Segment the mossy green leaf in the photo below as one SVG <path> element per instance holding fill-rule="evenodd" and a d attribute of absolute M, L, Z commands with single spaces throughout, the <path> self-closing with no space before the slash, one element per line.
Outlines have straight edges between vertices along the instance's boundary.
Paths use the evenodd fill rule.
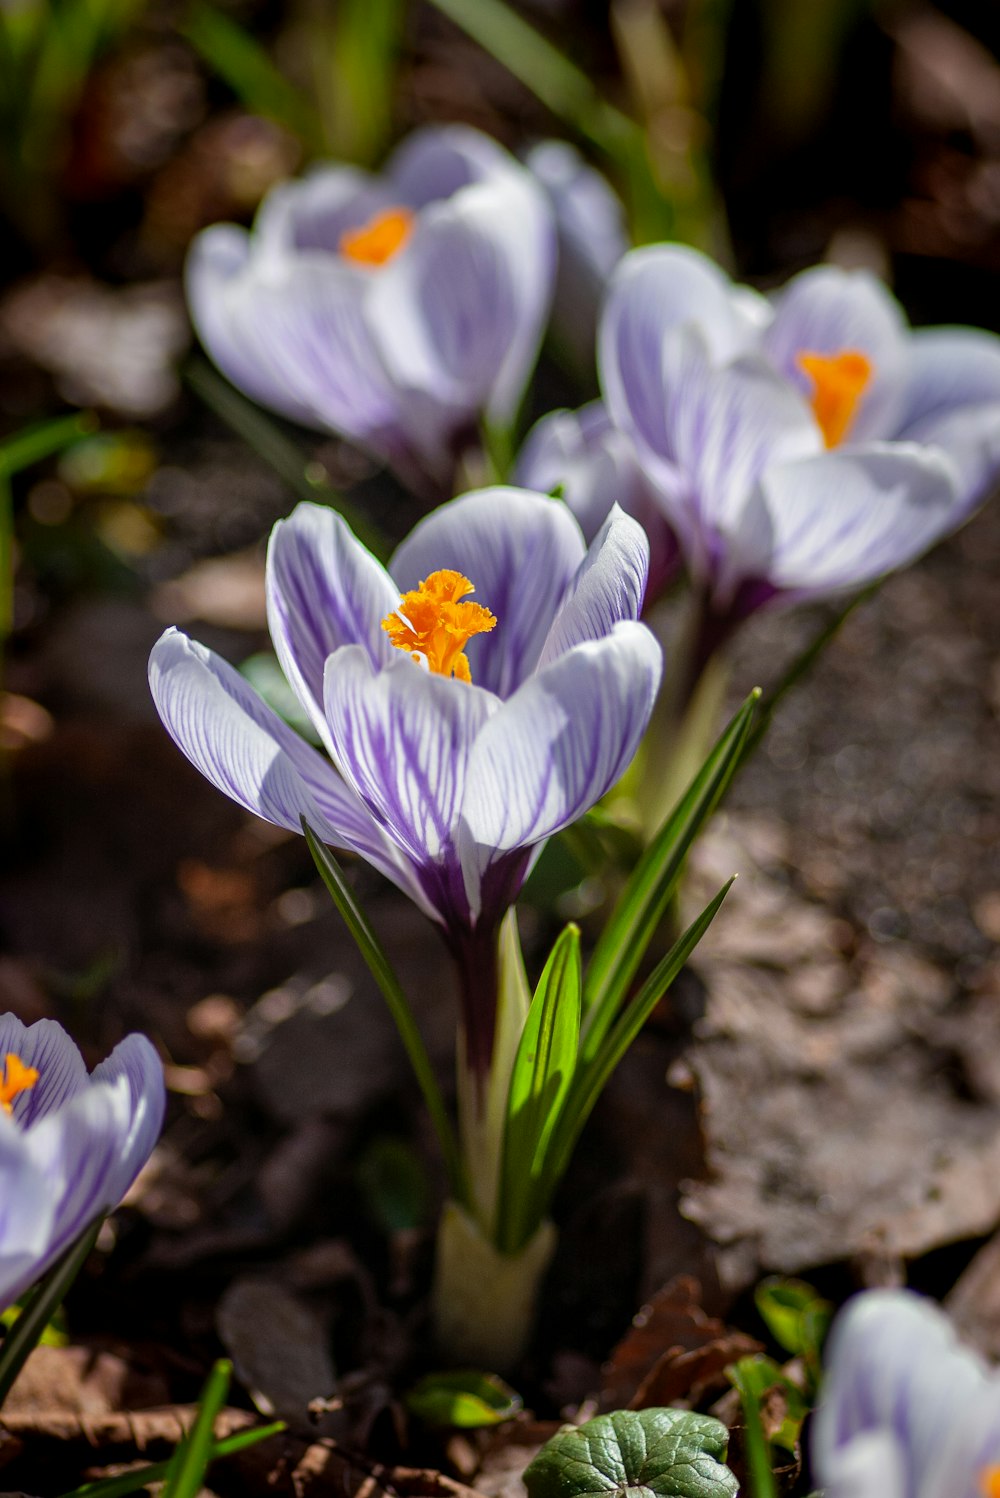
<path fill-rule="evenodd" d="M 728 1439 L 727 1427 L 711 1417 L 666 1407 L 637 1411 L 618 1411 L 592 1419 L 580 1427 L 566 1427 L 551 1439 L 523 1473 L 529 1498 L 689 1498 L 735 1498 L 738 1488 L 737 1478 L 724 1463 Z"/>

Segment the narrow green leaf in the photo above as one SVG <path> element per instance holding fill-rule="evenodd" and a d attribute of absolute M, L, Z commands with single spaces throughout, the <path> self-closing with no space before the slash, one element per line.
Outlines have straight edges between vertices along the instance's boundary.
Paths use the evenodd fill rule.
<path fill-rule="evenodd" d="M 753 720 L 759 692 L 751 694 L 722 734 L 693 782 L 637 864 L 597 944 L 587 969 L 584 991 L 583 1057 L 592 1059 L 619 1009 L 652 937 L 665 915 L 693 840 L 719 802 L 741 758 Z"/>
<path fill-rule="evenodd" d="M 773 1472 L 770 1448 L 762 1423 L 752 1357 L 741 1360 L 727 1370 L 728 1375 L 739 1393 L 744 1416 L 746 1457 L 751 1481 L 751 1498 L 777 1498 L 777 1490 Z"/>
<path fill-rule="evenodd" d="M 330 145 L 334 154 L 342 159 L 370 166 L 381 158 L 392 134 L 394 102 L 408 8 L 404 0 L 339 0 L 331 17 L 332 32 L 330 54 L 315 58 L 318 98 L 326 107 Z"/>
<path fill-rule="evenodd" d="M 578 1427 L 565 1426 L 549 1440 L 522 1475 L 529 1498 L 593 1498 L 597 1495 L 628 1495 L 633 1498 L 735 1498 L 739 1482 L 725 1463 L 729 1429 L 719 1420 L 689 1411 L 666 1408 L 651 1408 L 638 1411 L 619 1410 L 590 1420 Z"/>
<path fill-rule="evenodd" d="M 667 991 L 710 925 L 733 883 L 731 878 L 659 962 L 639 992 L 606 1035 L 595 1055 L 580 1060 L 572 1088 L 554 1128 L 546 1160 L 543 1185 L 549 1195 L 565 1172 L 573 1149 L 585 1123 L 614 1070 L 641 1030 L 653 1009 Z"/>
<path fill-rule="evenodd" d="M 405 1048 L 439 1139 L 449 1176 L 452 1193 L 459 1201 L 466 1201 L 463 1176 L 454 1133 L 425 1047 L 403 989 L 375 933 L 347 883 L 338 862 L 303 818 L 303 831 L 318 871 L 384 996 Z"/>
<path fill-rule="evenodd" d="M 198 1413 L 192 1428 L 176 1449 L 169 1463 L 169 1471 L 162 1498 L 196 1498 L 202 1488 L 205 1471 L 211 1459 L 215 1422 L 226 1401 L 233 1367 L 227 1359 L 220 1359 L 214 1364 L 201 1394 Z"/>
<path fill-rule="evenodd" d="M 590 140 L 617 157 L 634 141 L 642 142 L 642 133 L 636 123 L 602 97 L 588 76 L 502 0 L 433 0 L 435 6 L 505 67 L 557 115 Z"/>
<path fill-rule="evenodd" d="M 577 1062 L 582 996 L 582 981 L 579 928 L 569 924 L 556 941 L 537 986 L 524 1026 L 511 1074 L 506 1113 L 497 1229 L 502 1250 L 513 1252 L 523 1246 L 538 1225 L 534 1219 L 533 1202 L 535 1187 L 544 1162 L 545 1150 L 573 1078 Z"/>
<path fill-rule="evenodd" d="M 189 360 L 184 370 L 184 377 L 189 386 L 208 408 L 259 455 L 299 498 L 327 505 L 338 512 L 349 525 L 357 538 L 377 557 L 384 560 L 390 550 L 383 536 L 336 490 L 321 478 L 312 479 L 297 446 L 255 405 L 248 400 L 201 359 Z"/>
<path fill-rule="evenodd" d="M 40 1282 L 0 1346 L 0 1407 L 4 1401 L 27 1358 L 38 1342 L 93 1248 L 104 1219 L 102 1215 L 83 1232 Z"/>
<path fill-rule="evenodd" d="M 178 28 L 212 70 L 225 81 L 249 111 L 272 119 L 292 132 L 313 152 L 320 153 L 325 148 L 320 117 L 300 90 L 294 87 L 275 66 L 267 52 L 252 36 L 228 16 L 205 3 L 194 3 Z"/>
<path fill-rule="evenodd" d="M 124 1473 L 118 1476 L 87 1483 L 62 1496 L 62 1498 L 122 1498 L 152 1484 L 164 1481 L 170 1472 L 172 1458 Z M 237 1454 L 284 1431 L 287 1427 L 283 1421 L 277 1421 L 268 1425 L 239 1432 L 212 1444 L 209 1463 Z"/>
<path fill-rule="evenodd" d="M 90 412 L 79 412 L 43 421 L 5 438 L 0 444 L 0 475 L 9 477 L 95 432 L 98 425 L 96 417 Z"/>
<path fill-rule="evenodd" d="M 522 1405 L 521 1397 L 496 1375 L 475 1370 L 461 1370 L 451 1372 L 431 1373 L 421 1378 L 404 1396 L 404 1404 L 409 1411 L 427 1424 L 434 1426 L 472 1429 L 496 1425 L 512 1418 L 520 1412 Z"/>

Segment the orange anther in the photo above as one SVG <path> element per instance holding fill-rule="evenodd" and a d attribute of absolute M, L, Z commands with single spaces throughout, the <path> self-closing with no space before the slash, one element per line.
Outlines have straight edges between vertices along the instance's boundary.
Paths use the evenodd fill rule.
<path fill-rule="evenodd" d="M 479 604 L 459 601 L 475 590 L 472 582 L 457 571 L 445 569 L 433 573 L 415 589 L 404 594 L 396 611 L 383 620 L 382 624 L 395 648 L 409 652 L 413 658 L 433 672 L 471 683 L 471 671 L 464 647 L 472 635 L 492 630 L 498 622 L 490 611 Z"/>
<path fill-rule="evenodd" d="M 802 351 L 797 356 L 796 363 L 811 379 L 814 386 L 811 403 L 817 421 L 822 431 L 827 449 L 837 446 L 845 437 L 855 416 L 858 404 L 873 375 L 873 366 L 867 356 L 858 350 L 849 349 L 831 355 Z"/>
<path fill-rule="evenodd" d="M 346 231 L 340 236 L 339 249 L 342 256 L 358 263 L 374 267 L 383 265 L 402 249 L 412 232 L 414 215 L 411 210 L 401 207 L 395 207 L 377 213 L 365 224 L 355 229 Z"/>
<path fill-rule="evenodd" d="M 12 1111 L 13 1101 L 23 1092 L 32 1089 L 38 1081 L 40 1073 L 34 1068 L 25 1065 L 15 1053 L 7 1053 L 5 1057 L 4 1075 L 0 1083 L 0 1108 L 9 1115 Z"/>
<path fill-rule="evenodd" d="M 979 1485 L 983 1498 L 1000 1498 L 1000 1465 L 993 1465 L 983 1470 L 979 1477 Z"/>

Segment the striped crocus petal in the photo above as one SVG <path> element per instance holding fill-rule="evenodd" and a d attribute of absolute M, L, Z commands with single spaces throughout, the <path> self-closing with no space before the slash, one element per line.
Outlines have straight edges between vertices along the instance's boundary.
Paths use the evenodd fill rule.
<path fill-rule="evenodd" d="M 499 623 L 494 630 L 471 639 L 466 647 L 474 684 L 507 698 L 535 668 L 553 622 L 586 554 L 579 526 L 565 505 L 526 490 L 497 486 L 466 495 L 444 505 L 420 522 L 393 555 L 389 568 L 401 592 L 412 589 L 439 568 L 457 569 L 475 585 L 475 600 L 490 609 Z"/>
<path fill-rule="evenodd" d="M 607 637 L 575 645 L 533 676 L 486 721 L 473 748 L 462 812 L 462 855 L 469 901 L 474 915 L 480 915 L 481 891 L 489 868 L 509 852 L 535 845 L 581 816 L 616 782 L 633 756 L 649 721 L 662 669 L 661 651 L 651 632 L 632 621 L 617 624 Z"/>
<path fill-rule="evenodd" d="M 947 455 L 955 470 L 956 505 L 952 528 L 956 527 L 995 492 L 1000 481 L 1000 400 L 987 404 L 962 406 L 937 414 L 931 414 L 912 424 L 908 431 L 907 440 L 940 450 Z"/>
<path fill-rule="evenodd" d="M 596 641 L 610 635 L 618 623 L 637 619 L 642 611 L 649 569 L 649 543 L 641 525 L 615 504 L 580 565 L 570 590 L 549 632 L 539 663 L 542 669 L 574 646 L 587 641 Z"/>
<path fill-rule="evenodd" d="M 911 336 L 907 350 L 907 373 L 906 398 L 897 435 L 906 438 L 916 423 L 942 417 L 963 408 L 1000 404 L 1000 337 L 980 330 L 954 326 L 916 330 Z"/>
<path fill-rule="evenodd" d="M 879 1460 L 890 1484 L 885 1491 L 909 1498 L 982 1498 L 981 1475 L 1000 1455 L 1000 1380 L 988 1376 L 979 1358 L 959 1345 L 948 1319 L 937 1306 L 908 1291 L 874 1291 L 855 1296 L 836 1319 L 827 1351 L 827 1372 L 813 1430 L 814 1477 L 834 1492 L 848 1494 L 846 1477 L 854 1468 L 868 1477 Z M 890 1442 L 895 1452 L 895 1462 L 885 1452 Z"/>
<path fill-rule="evenodd" d="M 731 360 L 752 347 L 768 314 L 766 302 L 744 289 L 739 295 L 722 271 L 707 257 L 687 247 L 671 245 L 639 249 L 624 256 L 611 280 L 599 331 L 598 355 L 603 396 L 615 424 L 635 431 L 650 450 L 666 457 L 669 445 L 664 423 L 668 414 L 663 402 L 662 352 L 665 334 L 683 327 L 696 328 L 707 358 L 714 364 Z"/>
<path fill-rule="evenodd" d="M 230 664 L 172 628 L 154 646 L 149 665 L 150 686 L 159 714 L 178 747 L 216 787 L 246 809 L 279 826 L 300 833 L 303 816 L 325 842 L 360 853 L 420 903 L 425 903 L 409 866 L 357 796 L 341 779 L 330 764 L 269 708 Z"/>
<path fill-rule="evenodd" d="M 941 451 L 908 444 L 886 443 L 829 452 L 813 459 L 772 466 L 762 476 L 755 494 L 756 504 L 745 511 L 745 532 L 731 552 L 744 558 L 744 576 L 765 579 L 789 601 L 860 587 L 914 560 L 952 527 L 956 518 L 956 476 L 954 466 Z"/>
<path fill-rule="evenodd" d="M 8 1304 L 39 1278 L 94 1220 L 118 1205 L 152 1151 L 161 1130 L 165 1105 L 163 1068 L 150 1041 L 139 1035 L 128 1036 L 89 1078 L 77 1048 L 61 1028 L 48 1020 L 24 1028 L 11 1015 L 0 1016 L 0 1044 L 38 1074 L 24 1095 L 31 1105 L 23 1108 L 19 1097 L 9 1118 L 0 1113 L 0 1305 Z"/>
<path fill-rule="evenodd" d="M 423 391 L 451 413 L 454 424 L 472 421 L 484 410 L 499 421 L 509 420 L 519 399 L 538 348 L 549 301 L 554 270 L 554 231 L 543 194 L 527 173 L 511 169 L 428 205 L 419 216 L 406 251 L 393 259 L 372 282 L 371 319 L 386 364 L 400 389 Z M 422 410 L 410 440 L 419 443 L 426 414 Z"/>
<path fill-rule="evenodd" d="M 267 553 L 266 586 L 269 629 L 278 659 L 288 680 L 305 707 L 322 740 L 326 741 L 327 727 L 323 704 L 325 662 L 331 653 L 345 644 L 362 644 L 376 664 L 390 660 L 393 650 L 380 623 L 399 603 L 399 590 L 379 562 L 359 543 L 341 517 L 329 507 L 303 502 L 272 530 Z"/>
<path fill-rule="evenodd" d="M 849 351 L 863 354 L 870 363 L 870 375 L 844 439 L 855 442 L 894 437 L 904 408 L 908 361 L 907 326 L 901 308 L 884 285 L 871 272 L 819 265 L 794 277 L 775 299 L 774 317 L 763 334 L 762 349 L 778 371 L 807 397 L 812 393 L 812 381 L 799 362 L 803 354 L 835 355 Z"/>
<path fill-rule="evenodd" d="M 400 143 L 387 164 L 384 176 L 387 190 L 394 200 L 419 209 L 432 202 L 448 198 L 464 188 L 510 172 L 513 165 L 512 157 L 493 139 L 472 127 L 458 124 L 428 126 L 415 130 Z"/>
<path fill-rule="evenodd" d="M 424 890 L 434 887 L 438 872 L 458 868 L 454 837 L 465 794 L 471 748 L 483 725 L 500 704 L 492 694 L 470 684 L 429 671 L 400 652 L 397 661 L 376 672 L 364 648 L 350 645 L 334 653 L 327 662 L 325 701 L 334 758 L 348 784 L 419 872 Z M 453 912 L 436 909 L 434 915 L 447 923 Z"/>

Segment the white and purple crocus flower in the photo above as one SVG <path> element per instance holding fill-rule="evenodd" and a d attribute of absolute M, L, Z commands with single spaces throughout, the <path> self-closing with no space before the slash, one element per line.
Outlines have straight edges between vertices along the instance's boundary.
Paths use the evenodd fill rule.
<path fill-rule="evenodd" d="M 270 710 L 232 666 L 175 630 L 168 630 L 151 652 L 150 683 L 159 713 L 178 746 L 215 785 L 243 806 L 276 824 L 299 832 L 303 817 L 325 843 L 360 854 L 404 890 L 442 929 L 462 973 L 470 1060 L 486 1066 L 491 1046 L 497 930 L 544 840 L 586 812 L 626 769 L 647 726 L 662 670 L 659 646 L 639 620 L 647 575 L 648 545 L 640 525 L 615 507 L 589 549 L 568 507 L 542 495 L 512 488 L 476 491 L 444 505 L 420 522 L 384 569 L 332 510 L 303 503 L 272 532 L 267 561 L 268 620 L 279 662 L 328 753 L 318 753 Z"/>
<path fill-rule="evenodd" d="M 821 1403 L 814 1420 L 811 1444 L 813 1477 L 828 1498 L 1000 1498 L 1000 1373 L 987 1369 L 975 1353 L 959 1344 L 952 1325 L 937 1305 L 907 1290 L 862 1292 L 848 1303 L 836 1320 L 830 1339 Z"/>
<path fill-rule="evenodd" d="M 438 492 L 449 485 L 457 456 L 475 437 L 481 419 L 506 428 L 514 415 L 536 355 L 549 306 L 556 260 L 555 229 L 547 197 L 535 178 L 492 139 L 467 126 L 453 125 L 416 130 L 401 146 L 378 177 L 344 165 L 320 165 L 302 179 L 273 189 L 259 210 L 252 234 L 234 225 L 215 225 L 196 238 L 187 267 L 188 300 L 200 339 L 220 369 L 254 400 L 304 425 L 341 434 L 392 465 L 418 492 Z"/>
<path fill-rule="evenodd" d="M 151 1153 L 161 1130 L 165 1103 L 163 1070 L 152 1045 L 143 1035 L 131 1034 L 90 1075 L 76 1046 L 58 1023 L 44 1019 L 26 1028 L 12 1013 L 0 1015 L 0 1310 L 12 1304 L 63 1254 L 92 1222 L 118 1205 Z"/>
<path fill-rule="evenodd" d="M 633 251 L 613 275 L 600 327 L 599 363 L 607 428 L 617 434 L 619 462 L 638 463 L 660 514 L 652 532 L 655 554 L 658 528 L 674 534 L 719 640 L 755 608 L 853 590 L 911 561 L 970 514 L 1000 474 L 1000 339 L 973 329 L 910 330 L 892 295 L 871 274 L 820 266 L 796 276 L 772 301 L 729 281 L 713 262 L 692 249 L 666 245 Z M 591 443 L 581 417 L 556 412 L 537 427 L 518 469 L 521 482 L 552 481 L 561 449 L 577 460 L 566 497 L 587 490 L 580 468 Z"/>

